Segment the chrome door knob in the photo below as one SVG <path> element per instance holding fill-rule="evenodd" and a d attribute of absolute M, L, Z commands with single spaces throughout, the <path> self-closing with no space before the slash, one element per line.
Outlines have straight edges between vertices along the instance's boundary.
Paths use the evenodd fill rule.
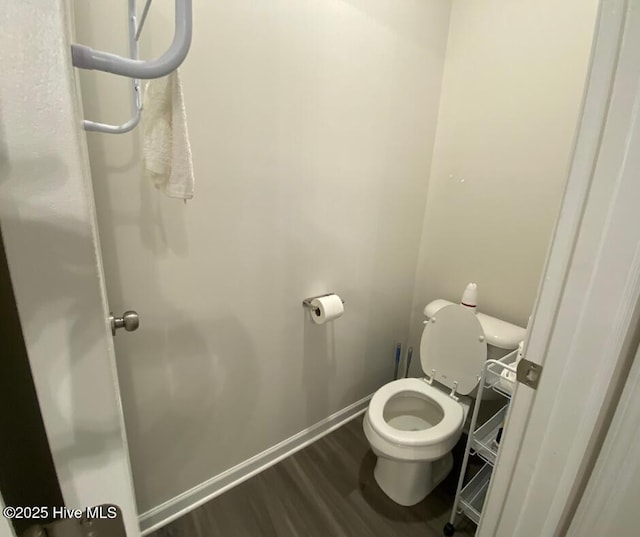
<path fill-rule="evenodd" d="M 135 331 L 139 326 L 139 314 L 135 311 L 130 310 L 123 313 L 122 317 L 116 317 L 110 312 L 109 318 L 112 334 L 114 337 L 116 334 L 116 330 L 120 328 L 124 328 L 128 332 Z"/>

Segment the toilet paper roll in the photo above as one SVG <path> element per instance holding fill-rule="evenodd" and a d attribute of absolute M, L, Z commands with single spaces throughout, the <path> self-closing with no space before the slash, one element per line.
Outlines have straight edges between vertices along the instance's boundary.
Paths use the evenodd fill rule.
<path fill-rule="evenodd" d="M 311 301 L 312 308 L 311 313 L 312 320 L 317 324 L 324 324 L 341 316 L 344 311 L 344 306 L 340 297 L 335 294 L 328 295 L 316 298 Z"/>

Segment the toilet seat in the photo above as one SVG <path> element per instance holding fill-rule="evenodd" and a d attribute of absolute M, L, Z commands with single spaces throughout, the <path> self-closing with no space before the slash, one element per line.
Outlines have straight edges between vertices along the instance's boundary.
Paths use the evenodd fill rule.
<path fill-rule="evenodd" d="M 428 446 L 438 443 L 459 432 L 462 428 L 464 417 L 464 411 L 462 405 L 441 391 L 422 380 L 413 378 L 405 378 L 388 383 L 379 389 L 371 399 L 368 410 L 368 418 L 371 426 L 381 437 L 390 442 L 408 446 Z M 418 397 L 429 399 L 442 409 L 443 417 L 438 423 L 431 427 L 422 430 L 414 431 L 400 430 L 388 424 L 384 418 L 384 410 L 387 403 L 395 396 L 402 393 L 413 393 Z"/>

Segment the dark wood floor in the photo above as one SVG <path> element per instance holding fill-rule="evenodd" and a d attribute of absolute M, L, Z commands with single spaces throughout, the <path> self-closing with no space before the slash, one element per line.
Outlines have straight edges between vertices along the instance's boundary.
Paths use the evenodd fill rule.
<path fill-rule="evenodd" d="M 297 453 L 150 535 L 154 537 L 424 537 L 443 536 L 442 529 L 449 516 L 455 490 L 456 476 L 452 475 L 421 503 L 412 507 L 399 506 L 386 497 L 375 481 L 373 474 L 375 459 L 362 430 L 361 416 Z M 470 521 L 458 522 L 456 536 L 473 536 L 476 528 Z"/>

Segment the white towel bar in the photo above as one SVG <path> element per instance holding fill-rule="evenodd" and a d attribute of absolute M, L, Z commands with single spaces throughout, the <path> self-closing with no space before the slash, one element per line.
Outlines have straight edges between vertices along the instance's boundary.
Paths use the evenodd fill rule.
<path fill-rule="evenodd" d="M 150 79 L 165 76 L 179 67 L 184 60 L 190 47 L 192 36 L 192 0 L 175 0 L 175 30 L 173 42 L 167 51 L 157 59 L 151 60 L 138 60 L 138 39 L 146 18 L 152 0 L 147 0 L 143 10 L 140 27 L 137 23 L 137 9 L 136 0 L 128 0 L 129 10 L 129 29 L 130 51 L 131 58 L 127 58 L 114 54 L 96 50 L 84 45 L 72 44 L 71 48 L 73 65 L 78 68 L 103 71 L 132 78 L 132 99 L 133 117 L 121 125 L 113 125 L 86 120 L 83 123 L 85 130 L 116 134 L 130 131 L 139 123 L 142 108 L 140 92 L 140 79 Z"/>

